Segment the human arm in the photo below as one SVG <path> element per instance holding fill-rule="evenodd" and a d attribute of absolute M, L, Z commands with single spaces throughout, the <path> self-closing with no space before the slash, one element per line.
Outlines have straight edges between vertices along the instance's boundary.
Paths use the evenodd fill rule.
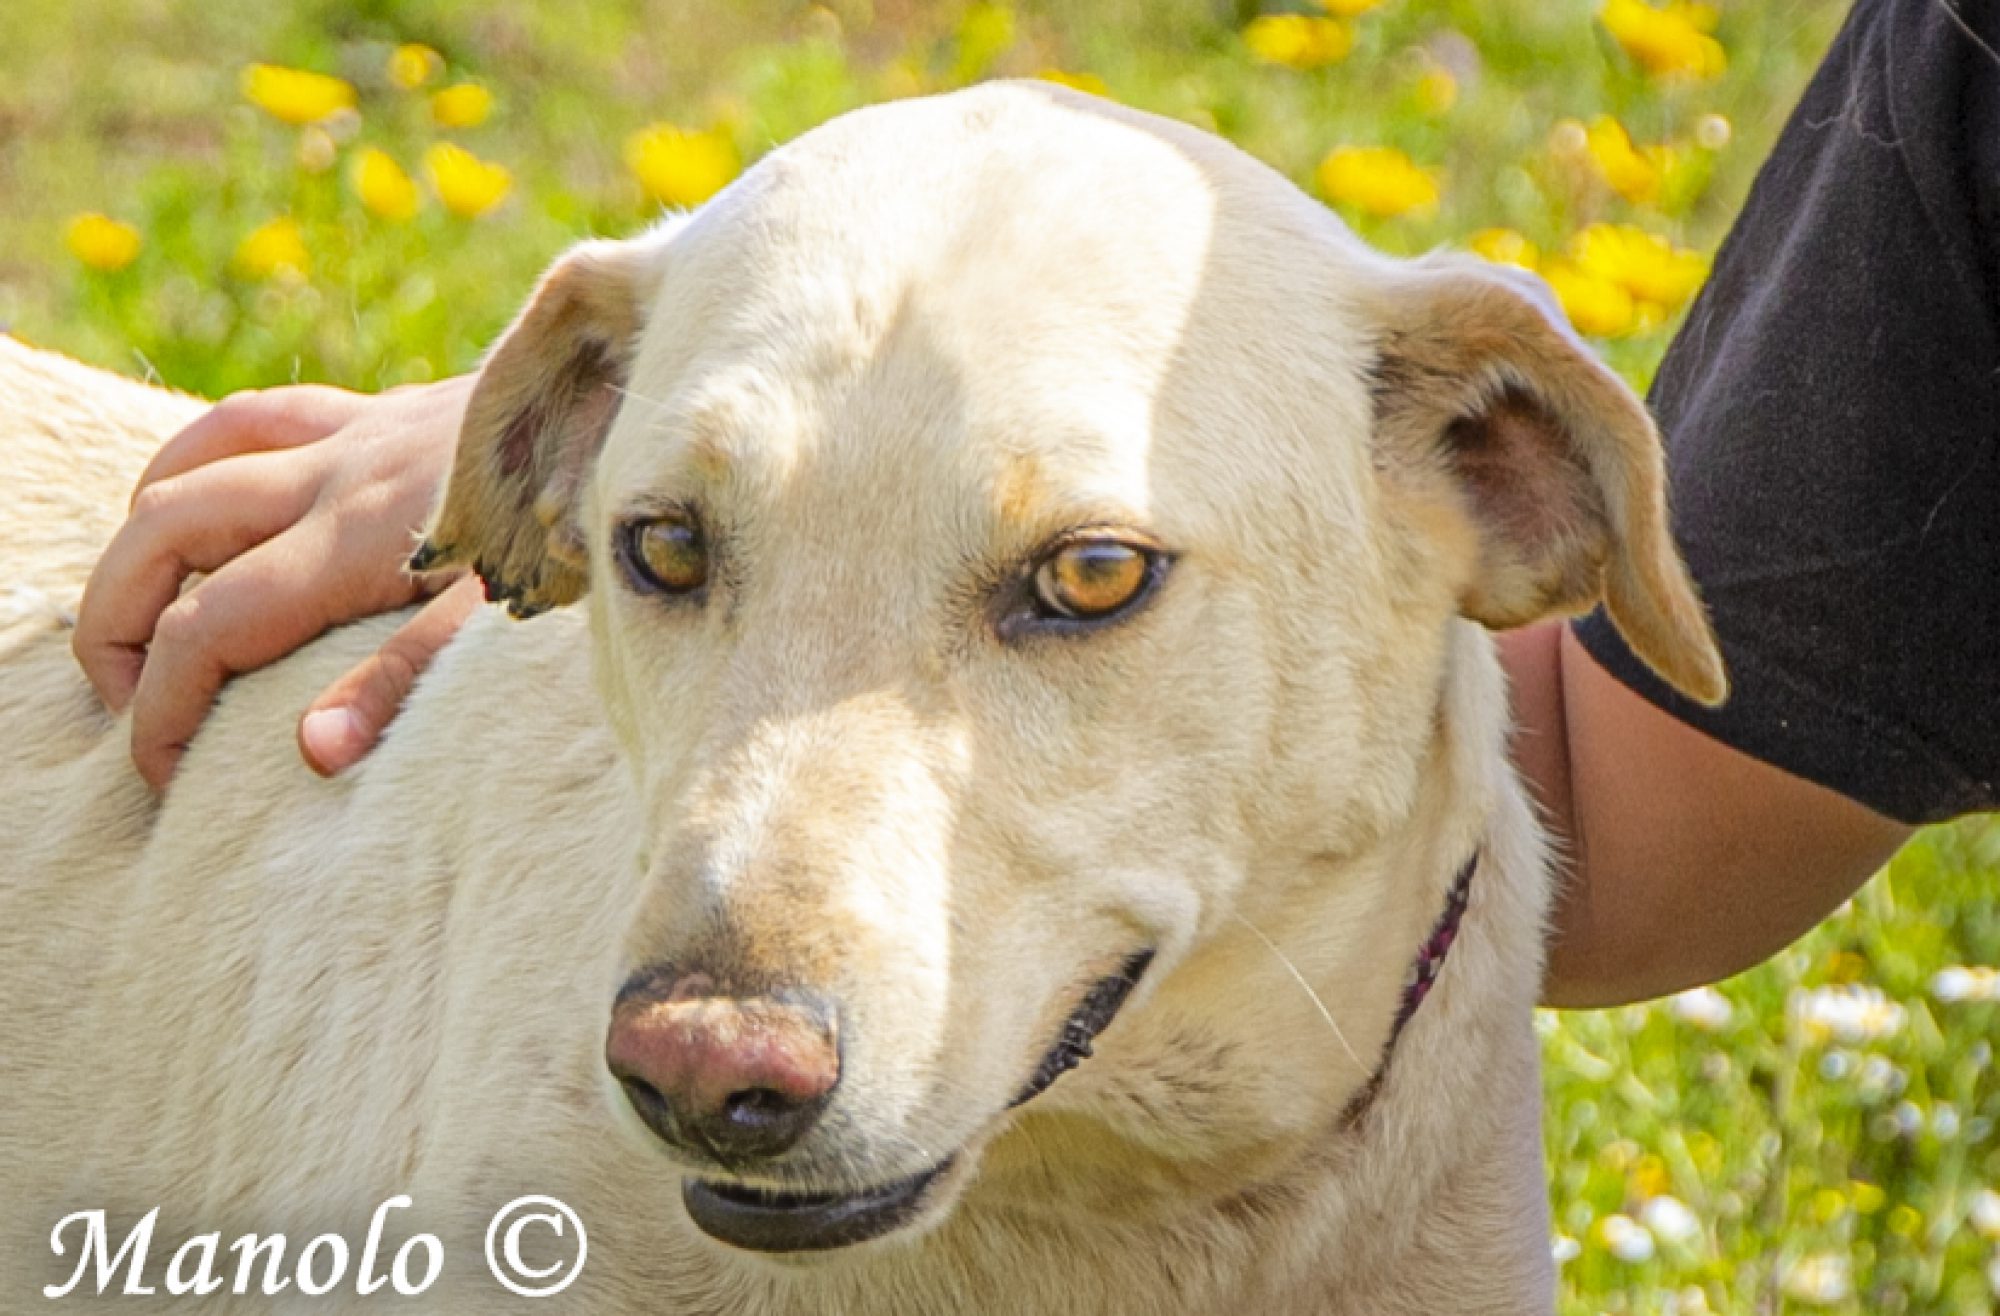
<path fill-rule="evenodd" d="M 411 576 L 403 565 L 448 469 L 473 377 L 367 396 L 315 385 L 235 395 L 164 444 L 139 481 L 130 515 L 99 561 L 86 590 L 72 647 L 95 688 L 112 709 L 132 708 L 132 753 L 144 778 L 161 790 L 226 679 L 275 660 L 335 625 L 409 605 L 445 586 L 376 653 L 323 692 L 301 716 L 298 741 L 308 764 L 326 776 L 344 770 L 372 747 L 422 669 L 480 600 L 477 579 L 427 580 Z M 188 577 L 211 572 L 185 590 Z"/>
<path fill-rule="evenodd" d="M 1603 1004 L 1672 990 L 1744 968 L 1778 949 L 1847 897 L 1917 824 L 2000 807 L 2000 589 L 2000 245 L 1999 16 L 1903 0 L 1858 3 L 1767 162 L 1655 382 L 1651 400 L 1666 438 L 1676 537 L 1712 615 L 1734 691 L 1721 708 L 1694 707 L 1650 676 L 1601 615 L 1504 640 L 1523 729 L 1515 751 L 1577 865 L 1558 904 L 1547 999 L 1556 1004 Z"/>
<path fill-rule="evenodd" d="M 1503 635 L 1500 650 L 1512 686 L 1516 726 L 1511 751 L 1556 841 L 1559 879 L 1544 1004 L 1566 1007 L 1606 1006 L 1651 997 L 1727 976 L 1760 962 L 1807 931 L 1853 893 L 1907 838 L 1912 829 L 1825 788 L 1731 748 L 1646 701 L 1597 664 L 1564 623 L 1548 623 Z"/>

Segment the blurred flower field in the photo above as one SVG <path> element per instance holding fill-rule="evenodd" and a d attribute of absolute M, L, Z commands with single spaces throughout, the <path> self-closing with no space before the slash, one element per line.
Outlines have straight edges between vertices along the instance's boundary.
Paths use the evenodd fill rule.
<path fill-rule="evenodd" d="M 467 0 L 25 0 L 0 6 L 0 328 L 101 364 L 205 394 L 304 379 L 372 389 L 468 369 L 553 255 L 580 235 L 629 233 L 667 206 L 697 205 L 770 147 L 849 107 L 1004 76 L 1047 77 L 1215 129 L 1276 166 L 1392 252 L 1455 246 L 1540 271 L 1579 326 L 1635 384 L 1645 384 L 1766 150 L 1846 9 L 1838 0 L 1307 0 L 1105 0 L 1101 2 L 558 0 L 498 4 Z M 1652 1007 L 1540 1019 L 1548 1064 L 1547 1132 L 1565 1313 L 1992 1312 L 2000 1302 L 2000 1087 L 1991 1062 L 2000 1031 L 2000 828 L 1972 825 L 1926 833 L 1827 925 L 1761 970 Z"/>

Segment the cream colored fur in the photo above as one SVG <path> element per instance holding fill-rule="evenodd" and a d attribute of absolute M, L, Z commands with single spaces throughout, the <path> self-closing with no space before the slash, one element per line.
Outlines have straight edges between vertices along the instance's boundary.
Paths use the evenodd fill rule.
<path fill-rule="evenodd" d="M 1507 280 L 1457 261 L 1389 262 L 1275 176 L 1210 137 L 1059 92 L 1008 85 L 853 114 L 782 149 L 688 222 L 570 258 L 493 358 L 436 536 L 536 606 L 584 599 L 530 621 L 475 617 L 362 768 L 326 783 L 298 763 L 291 727 L 309 696 L 384 636 L 393 618 L 349 628 L 233 686 L 157 801 L 69 657 L 65 617 L 144 457 L 196 404 L 0 343 L 0 1094 L 0 1309 L 25 1311 L 74 1266 L 49 1254 L 49 1228 L 70 1210 L 162 1211 L 152 1270 L 195 1231 L 361 1234 L 377 1202 L 410 1193 L 400 1227 L 443 1236 L 445 1278 L 406 1310 L 512 1311 L 478 1259 L 489 1213 L 528 1191 L 563 1198 L 590 1227 L 590 1263 L 575 1289 L 522 1311 L 818 1316 L 846 1313 L 1521 1313 L 1553 1303 L 1531 1023 L 1547 889 L 1541 839 L 1503 754 L 1506 696 L 1487 632 L 1459 614 L 1587 606 L 1612 576 L 1634 641 L 1703 695 L 1720 693 L 1705 623 L 1665 539 L 1654 436 L 1631 397 Z M 848 1252 L 782 1263 L 729 1251 L 691 1227 L 674 1158 L 627 1110 L 601 1059 L 613 991 L 634 967 L 701 954 L 816 987 L 841 1001 L 845 1059 L 835 1110 L 801 1150 L 799 1181 L 859 1187 L 961 1157 L 921 1226 Z M 1060 528 L 1113 521 L 1149 531 L 1182 555 L 1147 609 L 1098 635 L 1002 644 L 988 623 L 993 579 Z M 723 567 L 707 604 L 673 606 L 625 587 L 604 548 L 619 515 L 669 500 L 702 506 Z M 1159 958 L 1090 1061 L 1019 1111 L 1005 1109 L 1083 989 L 1144 945 Z M 1361 1121 L 1340 1118 L 1377 1066 L 1412 958 L 1470 853 L 1482 856 L 1462 934 Z M 1468 465 L 1441 432 L 1507 390 L 1521 395 L 1531 440 L 1502 437 Z M 587 402 L 603 373 L 627 390 L 603 445 L 559 390 Z M 323 1298 L 246 1299 L 241 1310 L 374 1310 L 349 1290 Z"/>

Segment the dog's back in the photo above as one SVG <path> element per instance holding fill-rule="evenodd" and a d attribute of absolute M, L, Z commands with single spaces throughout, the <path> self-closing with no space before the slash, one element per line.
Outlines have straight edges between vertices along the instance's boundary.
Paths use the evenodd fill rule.
<path fill-rule="evenodd" d="M 89 369 L 0 334 L 0 541 L 0 656 L 8 675 L 0 684 L 0 724 L 8 728 L 0 752 L 15 767 L 0 809 L 16 808 L 16 790 L 33 787 L 35 774 L 73 760 L 106 737 L 112 722 L 90 695 L 68 653 L 69 628 L 91 566 L 115 531 L 135 480 L 159 443 L 200 412 L 197 401 Z"/>
<path fill-rule="evenodd" d="M 198 415 L 204 403 L 91 369 L 0 334 L 0 500 L 0 536 L 7 568 L 0 599 L 27 586 L 56 591 L 72 606 L 94 561 L 116 528 L 138 475 L 161 442 Z M 11 614 L 0 609 L 0 625 Z"/>
<path fill-rule="evenodd" d="M 70 632 L 89 568 L 115 529 L 127 495 L 152 450 L 199 409 L 197 402 L 97 372 L 0 336 L 0 538 L 7 566 L 0 599 L 0 835 L 8 839 L 0 864 L 0 998 L 7 1003 L 0 1047 L 11 1118 L 0 1120 L 0 1164 L 7 1166 L 9 1197 L 24 1204 L 62 1193 L 63 1166 L 74 1167 L 94 1124 L 66 1055 L 90 1030 L 97 992 L 115 955 L 115 897 L 143 844 L 153 803 L 130 775 L 105 770 L 123 751 L 116 722 L 95 698 L 70 654 Z M 13 1211 L 1 1256 L 11 1279 L 26 1220 Z M 104 1093 L 121 1091 L 118 1077 L 107 1074 Z M 68 1119 L 35 1118 L 38 1113 L 71 1110 Z M 32 1213 L 40 1232 L 54 1223 Z M 51 1130 L 62 1147 L 45 1145 Z"/>
<path fill-rule="evenodd" d="M 309 694 L 379 640 L 393 618 L 351 627 L 280 666 L 232 684 L 164 804 L 127 764 L 125 726 L 98 703 L 69 652 L 70 623 L 91 563 L 115 529 L 145 459 L 201 405 L 0 340 L 0 443 L 9 477 L 0 490 L 0 534 L 10 568 L 0 604 L 0 954 L 0 1153 L 10 1210 L 0 1230 L 0 1285 L 13 1301 L 74 1271 L 83 1230 L 72 1227 L 65 1258 L 52 1255 L 49 1232 L 69 1212 L 107 1210 L 114 1250 L 129 1225 L 165 1199 L 180 1216 L 159 1221 L 152 1279 L 181 1237 L 201 1229 L 309 1234 L 321 1226 L 358 1238 L 374 1205 L 423 1181 L 427 1152 L 417 1131 L 478 1139 L 464 1112 L 430 1089 L 446 1011 L 456 1011 L 469 1047 L 491 1039 L 503 998 L 474 972 L 444 980 L 445 961 L 505 962 L 479 939 L 539 936 L 560 947 L 565 914 L 588 917 L 596 902 L 514 901 L 520 924 L 492 888 L 574 867 L 588 844 L 520 823 L 563 786 L 516 773 L 519 799 L 505 799 L 464 769 L 490 716 L 462 707 L 445 714 L 453 738 L 392 737 L 362 783 L 319 783 L 298 761 L 289 730 Z M 542 721 L 562 730 L 562 744 L 541 743 L 518 718 L 514 747 L 605 801 L 618 793 L 595 778 L 611 761 L 579 663 L 580 626 L 563 616 L 516 632 L 503 660 L 565 714 Z M 486 1068 L 502 1080 L 476 1102 L 504 1121 L 522 1105 L 549 1104 L 557 1063 L 545 1056 L 465 1058 L 458 1072 Z M 559 1011 L 563 979 L 582 969 L 579 1001 L 594 1004 L 604 984 L 559 951 L 538 998 Z M 450 927 L 451 904 L 460 895 L 483 902 L 484 916 Z M 475 675 L 430 684 L 431 700 L 480 685 Z M 544 813 L 588 829 L 603 822 L 575 807 Z M 492 652 L 474 627 L 459 664 Z M 203 764 L 202 744 L 227 754 L 227 764 Z M 483 880 L 460 887 L 466 866 Z"/>

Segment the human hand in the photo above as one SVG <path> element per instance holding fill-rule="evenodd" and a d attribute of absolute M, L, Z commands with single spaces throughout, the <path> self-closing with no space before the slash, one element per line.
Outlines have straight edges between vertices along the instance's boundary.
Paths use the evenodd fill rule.
<path fill-rule="evenodd" d="M 275 661 L 336 625 L 401 607 L 445 587 L 375 654 L 330 686 L 302 715 L 298 732 L 300 750 L 311 768 L 329 777 L 362 758 L 379 738 L 418 675 L 481 600 L 477 578 L 414 577 L 404 563 L 448 473 L 473 376 L 370 396 L 312 385 L 233 395 L 163 445 L 139 480 L 129 515 L 87 582 L 72 648 L 98 693 L 114 711 L 132 705 L 132 757 L 147 782 L 162 790 L 226 679 Z M 209 574 L 184 592 L 183 583 L 196 572 Z"/>

